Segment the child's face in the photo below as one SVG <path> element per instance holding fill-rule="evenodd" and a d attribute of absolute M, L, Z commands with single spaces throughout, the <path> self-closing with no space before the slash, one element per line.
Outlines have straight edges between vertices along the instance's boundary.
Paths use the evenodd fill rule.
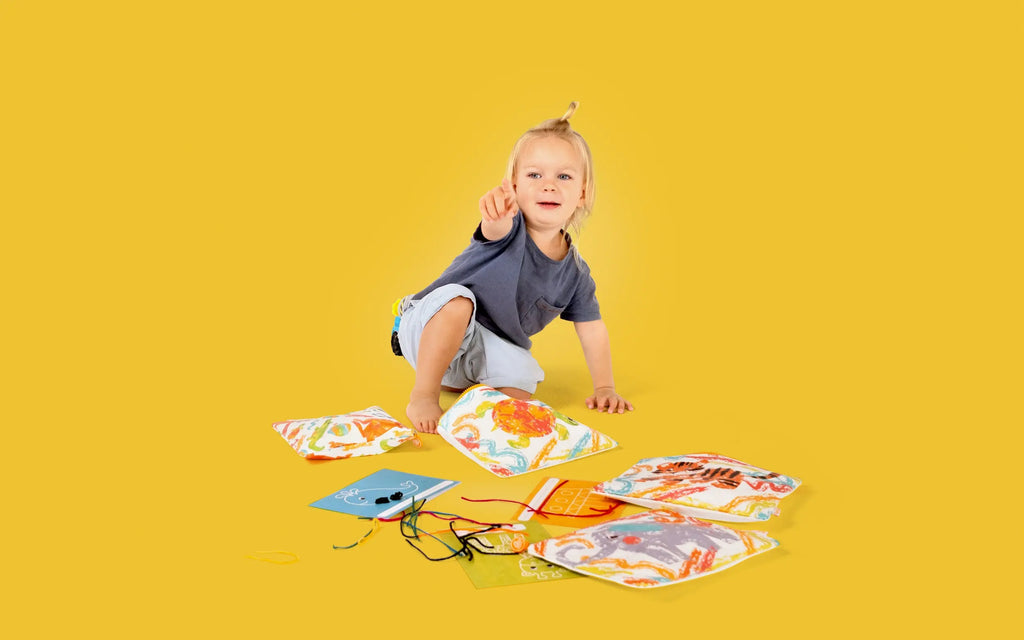
<path fill-rule="evenodd" d="M 532 227 L 540 229 L 562 229 L 574 212 L 584 202 L 584 162 L 570 143 L 558 137 L 546 136 L 528 141 L 520 151 L 513 182 L 518 204 L 524 214 L 526 220 Z"/>

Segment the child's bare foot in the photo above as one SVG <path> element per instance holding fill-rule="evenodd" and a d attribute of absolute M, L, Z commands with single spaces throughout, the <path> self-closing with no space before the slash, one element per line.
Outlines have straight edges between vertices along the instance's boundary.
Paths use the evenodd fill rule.
<path fill-rule="evenodd" d="M 417 395 L 413 394 L 410 398 L 406 411 L 408 417 L 413 427 L 418 431 L 431 434 L 436 433 L 438 420 L 443 412 L 439 404 L 439 397 L 435 395 Z"/>

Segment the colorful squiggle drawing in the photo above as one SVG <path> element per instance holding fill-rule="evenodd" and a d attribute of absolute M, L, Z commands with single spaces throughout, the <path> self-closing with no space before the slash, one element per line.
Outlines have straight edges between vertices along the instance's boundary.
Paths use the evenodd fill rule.
<path fill-rule="evenodd" d="M 273 426 L 299 455 L 309 459 L 336 459 L 379 454 L 390 450 L 410 440 L 419 441 L 414 431 L 403 425 L 378 407 L 374 406 L 361 411 L 340 415 L 304 420 L 294 420 L 276 423 Z"/>
<path fill-rule="evenodd" d="M 467 390 L 440 419 L 437 432 L 447 441 L 486 469 L 499 476 L 508 477 L 595 454 L 616 447 L 617 443 L 607 436 L 566 417 L 540 401 L 534 400 L 525 401 L 511 398 L 490 387 L 478 385 Z"/>

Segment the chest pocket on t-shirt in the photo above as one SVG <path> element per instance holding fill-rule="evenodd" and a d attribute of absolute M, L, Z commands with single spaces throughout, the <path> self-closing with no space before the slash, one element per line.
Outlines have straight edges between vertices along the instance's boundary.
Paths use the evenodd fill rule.
<path fill-rule="evenodd" d="M 564 310 L 565 306 L 559 307 L 550 304 L 545 300 L 541 298 L 529 309 L 521 321 L 521 325 L 524 332 L 528 335 L 532 335 L 537 333 L 558 316 Z"/>

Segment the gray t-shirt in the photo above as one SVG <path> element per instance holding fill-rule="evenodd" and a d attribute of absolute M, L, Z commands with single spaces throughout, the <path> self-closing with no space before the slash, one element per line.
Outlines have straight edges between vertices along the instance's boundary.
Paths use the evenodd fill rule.
<path fill-rule="evenodd" d="M 585 262 L 578 266 L 571 253 L 559 261 L 549 258 L 536 245 L 528 234 L 521 211 L 514 216 L 512 230 L 499 240 L 487 241 L 478 225 L 470 244 L 433 283 L 412 297 L 416 300 L 444 284 L 460 284 L 471 290 L 477 299 L 476 321 L 506 340 L 526 349 L 531 349 L 531 336 L 537 333 L 557 316 L 576 323 L 601 319 L 599 307 L 595 294 L 596 285 Z"/>

